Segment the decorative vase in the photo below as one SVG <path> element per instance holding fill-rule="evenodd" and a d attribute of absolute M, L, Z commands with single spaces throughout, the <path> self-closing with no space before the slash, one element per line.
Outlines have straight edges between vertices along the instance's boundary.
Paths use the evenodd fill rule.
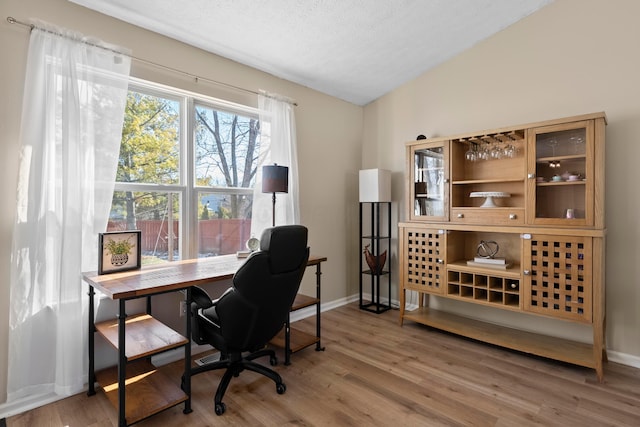
<path fill-rule="evenodd" d="M 364 252 L 366 262 L 370 269 L 373 274 L 381 274 L 386 261 L 387 253 L 386 249 L 380 256 L 374 256 L 368 249 L 370 245 L 366 245 L 363 254 Z"/>
<path fill-rule="evenodd" d="M 112 254 L 111 259 L 111 264 L 115 266 L 120 266 L 126 264 L 128 261 L 128 254 Z"/>

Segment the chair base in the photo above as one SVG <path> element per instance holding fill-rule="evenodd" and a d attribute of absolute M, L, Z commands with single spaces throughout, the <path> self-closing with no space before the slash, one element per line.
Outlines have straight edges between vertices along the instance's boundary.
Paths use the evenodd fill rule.
<path fill-rule="evenodd" d="M 226 406 L 222 401 L 232 377 L 237 377 L 243 370 L 249 370 L 258 373 L 271 379 L 275 382 L 277 394 L 283 394 L 286 390 L 286 386 L 277 372 L 263 365 L 257 363 L 252 360 L 269 355 L 270 363 L 274 367 L 277 363 L 277 359 L 274 351 L 270 349 L 263 349 L 258 351 L 250 353 L 243 357 L 240 353 L 221 354 L 221 359 L 204 365 L 191 368 L 191 376 L 214 370 L 222 369 L 226 369 L 215 393 L 214 404 L 215 411 L 217 415 L 221 415 L 226 411 Z"/>

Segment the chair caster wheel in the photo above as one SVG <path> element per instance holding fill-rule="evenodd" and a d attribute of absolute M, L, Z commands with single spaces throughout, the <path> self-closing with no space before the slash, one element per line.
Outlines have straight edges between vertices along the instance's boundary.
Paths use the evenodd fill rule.
<path fill-rule="evenodd" d="M 270 360 L 270 365 L 272 366 L 276 366 L 278 362 L 277 361 L 277 357 L 275 356 L 271 356 L 269 362 Z"/>
<path fill-rule="evenodd" d="M 215 404 L 215 411 L 216 415 L 220 416 L 223 415 L 226 409 L 226 405 L 222 402 Z"/>
<path fill-rule="evenodd" d="M 286 390 L 286 385 L 283 383 L 281 383 L 276 385 L 276 390 L 278 394 L 284 394 Z"/>

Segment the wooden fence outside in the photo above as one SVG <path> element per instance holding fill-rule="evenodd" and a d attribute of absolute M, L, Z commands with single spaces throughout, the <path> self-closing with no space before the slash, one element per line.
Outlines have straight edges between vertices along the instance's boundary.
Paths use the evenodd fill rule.
<path fill-rule="evenodd" d="M 198 224 L 199 230 L 199 253 L 203 255 L 221 255 L 234 253 L 245 248 L 245 242 L 250 238 L 251 228 L 251 219 L 210 219 L 208 220 L 199 220 Z M 166 254 L 168 250 L 168 222 L 161 220 L 138 220 L 136 224 L 137 229 L 141 231 L 141 249 L 143 254 Z M 127 229 L 126 220 L 109 220 L 107 231 L 123 231 Z M 179 224 L 176 220 L 173 224 L 174 247 L 176 250 L 179 246 L 180 231 Z"/>

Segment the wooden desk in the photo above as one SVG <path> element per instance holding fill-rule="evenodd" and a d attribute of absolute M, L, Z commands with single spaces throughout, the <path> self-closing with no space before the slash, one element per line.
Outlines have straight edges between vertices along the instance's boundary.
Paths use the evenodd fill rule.
<path fill-rule="evenodd" d="M 110 400 L 119 410 L 119 427 L 138 422 L 165 409 L 184 402 L 184 413 L 191 413 L 191 380 L 190 376 L 191 362 L 191 311 L 187 310 L 186 321 L 186 338 L 152 317 L 151 312 L 151 296 L 185 289 L 187 308 L 191 301 L 191 286 L 230 279 L 246 259 L 238 259 L 234 254 L 216 257 L 195 259 L 145 266 L 141 269 L 99 276 L 96 272 L 83 273 L 83 278 L 89 286 L 89 331 L 88 342 L 89 350 L 88 395 L 95 395 L 95 381 L 99 382 Z M 181 385 L 167 377 L 160 368 L 155 368 L 149 361 L 152 355 L 184 346 L 185 376 Z M 94 332 L 99 332 L 117 349 L 119 354 L 117 367 L 95 373 L 95 345 Z M 112 299 L 120 301 L 117 319 L 95 324 L 94 301 L 95 289 Z M 311 255 L 307 266 L 316 265 L 317 309 L 317 350 L 320 350 L 320 287 L 321 265 L 328 258 Z M 126 315 L 125 301 L 147 297 L 147 313 L 130 316 Z M 286 330 L 285 358 L 287 363 L 291 351 L 289 339 L 290 329 L 287 321 Z M 127 406 L 126 391 L 130 390 L 131 400 Z"/>

